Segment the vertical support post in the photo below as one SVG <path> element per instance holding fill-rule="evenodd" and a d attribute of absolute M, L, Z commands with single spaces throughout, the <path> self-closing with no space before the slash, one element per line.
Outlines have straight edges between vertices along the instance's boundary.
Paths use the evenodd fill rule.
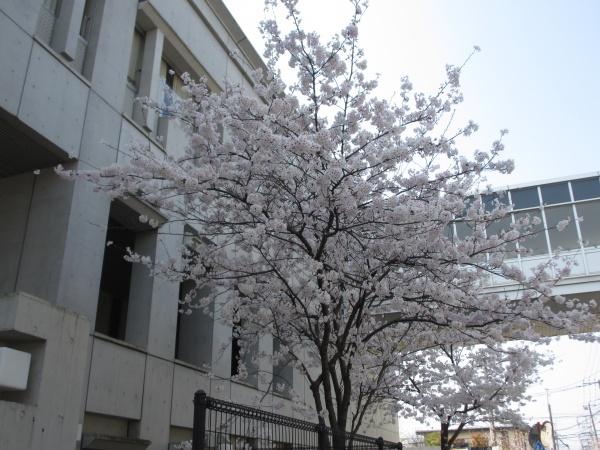
<path fill-rule="evenodd" d="M 383 450 L 384 445 L 384 441 L 382 437 L 378 437 L 380 438 L 377 438 L 375 442 L 376 442 L 378 449 L 379 450 Z"/>
<path fill-rule="evenodd" d="M 321 423 L 320 423 L 316 426 L 316 430 L 318 434 L 318 450 L 326 450 L 326 440 L 325 425 Z"/>
<path fill-rule="evenodd" d="M 593 427 L 595 438 L 597 442 L 598 440 L 598 436 L 596 427 L 593 414 L 592 413 L 591 406 L 592 405 L 588 404 L 588 408 L 590 415 L 591 420 Z M 554 437 L 554 426 L 553 428 L 553 439 Z M 555 448 L 556 450 L 556 447 Z"/>
<path fill-rule="evenodd" d="M 553 448 L 554 450 L 558 450 L 558 447 L 556 438 L 556 434 L 554 426 L 553 418 L 552 413 L 551 406 L 549 402 L 549 391 L 550 390 L 546 389 L 547 397 L 547 403 L 549 414 L 550 422 L 552 429 Z M 597 434 L 596 436 L 596 442 L 598 439 Z M 592 418 L 592 424 L 593 422 L 593 416 Z M 594 432 L 595 430 L 595 425 L 594 427 Z M 590 409 L 590 413 L 591 415 L 591 411 Z"/>
<path fill-rule="evenodd" d="M 193 427 L 192 450 L 204 450 L 206 427 L 206 416 L 207 394 L 202 390 L 197 390 L 194 396 L 194 412 Z"/>

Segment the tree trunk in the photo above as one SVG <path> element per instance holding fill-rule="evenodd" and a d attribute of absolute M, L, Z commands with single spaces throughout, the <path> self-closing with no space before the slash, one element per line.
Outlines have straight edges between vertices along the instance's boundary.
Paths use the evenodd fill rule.
<path fill-rule="evenodd" d="M 450 450 L 449 438 L 448 433 L 449 435 L 449 423 L 441 423 L 440 440 L 440 442 L 441 450 Z"/>
<path fill-rule="evenodd" d="M 450 450 L 454 442 L 464 427 L 466 423 L 460 423 L 456 430 L 455 430 L 450 437 L 449 431 L 450 421 L 449 419 L 447 423 L 441 423 L 440 441 L 441 450 Z"/>

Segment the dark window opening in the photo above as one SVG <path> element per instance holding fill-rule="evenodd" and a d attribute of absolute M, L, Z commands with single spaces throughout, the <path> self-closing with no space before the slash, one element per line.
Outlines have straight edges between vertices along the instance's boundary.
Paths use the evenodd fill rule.
<path fill-rule="evenodd" d="M 187 310 L 189 309 L 187 305 L 178 303 L 178 310 L 182 310 L 177 314 L 177 327 L 175 349 L 175 358 L 182 361 L 195 365 L 199 367 L 204 367 L 211 364 L 212 360 L 213 330 L 213 317 L 202 310 L 197 308 L 192 308 L 190 314 Z M 194 287 L 194 281 L 188 280 L 180 284 L 179 300 L 184 300 L 187 294 L 191 292 Z M 203 288 L 196 293 L 196 297 L 193 303 L 196 303 L 199 298 L 207 296 L 210 292 L 210 288 Z M 214 310 L 214 305 L 211 303 L 208 308 L 211 314 Z"/>
<path fill-rule="evenodd" d="M 234 376 L 238 374 L 240 362 L 241 354 L 241 348 L 239 335 L 239 331 L 240 323 L 236 322 L 232 330 L 232 338 L 231 345 L 232 349 L 231 358 L 231 376 Z"/>
<path fill-rule="evenodd" d="M 125 334 L 132 268 L 132 264 L 124 259 L 128 247 L 133 251 L 135 244 L 135 232 L 125 227 L 113 217 L 109 218 L 106 241 L 113 244 L 105 247 L 96 320 L 95 329 L 96 331 L 117 339 L 125 340 Z"/>
<path fill-rule="evenodd" d="M 148 269 L 140 264 L 132 264 L 124 258 L 130 251 L 139 251 L 152 258 L 156 243 L 157 232 L 148 225 L 139 221 L 140 214 L 120 200 L 114 200 L 111 205 L 105 242 L 111 244 L 105 246 L 95 324 L 95 331 L 137 345 L 144 346 L 148 324 L 145 312 L 149 305 L 152 286 L 152 280 L 148 275 Z"/>
<path fill-rule="evenodd" d="M 242 362 L 243 363 L 247 372 L 247 376 L 241 381 L 258 387 L 258 372 L 252 360 L 252 355 L 258 352 L 258 343 L 256 342 L 247 345 L 247 342 L 241 342 L 247 338 L 247 336 L 242 336 L 243 330 L 243 324 L 240 322 L 236 322 L 232 330 L 231 353 L 231 376 L 237 376 Z"/>

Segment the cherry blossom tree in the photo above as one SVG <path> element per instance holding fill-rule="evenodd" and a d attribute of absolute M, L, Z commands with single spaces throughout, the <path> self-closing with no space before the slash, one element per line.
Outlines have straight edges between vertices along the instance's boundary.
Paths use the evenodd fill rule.
<path fill-rule="evenodd" d="M 500 140 L 470 158 L 458 153 L 458 143 L 478 129 L 474 122 L 455 127 L 450 117 L 463 98 L 458 87 L 461 67 L 447 66 L 447 79 L 433 95 L 414 92 L 409 78 L 403 78 L 394 103 L 374 96 L 377 80 L 365 76 L 366 62 L 359 44 L 359 26 L 368 2 L 350 0 L 351 18 L 348 26 L 326 43 L 317 33 L 304 31 L 295 0 L 282 0 L 292 30 L 285 35 L 273 19 L 262 22 L 269 73 L 253 72 L 254 87 L 250 91 L 226 79 L 221 92 L 211 92 L 203 79 L 194 81 L 184 76 L 189 97 L 168 107 L 145 100 L 145 104 L 191 125 L 189 144 L 182 159 L 155 153 L 143 143 L 132 143 L 130 163 L 90 171 L 58 170 L 66 178 L 87 179 L 113 199 L 132 195 L 157 208 L 172 221 L 182 221 L 194 229 L 198 238 L 192 247 L 182 245 L 180 255 L 159 262 L 133 253 L 130 258 L 150 266 L 154 275 L 178 282 L 192 280 L 198 288 L 187 296 L 181 309 L 198 314 L 218 302 L 220 320 L 236 328 L 237 342 L 246 351 L 264 335 L 280 340 L 279 350 L 271 355 L 256 353 L 253 359 L 266 358 L 274 364 L 288 358 L 310 386 L 313 401 L 305 405 L 292 389 L 295 406 L 337 430 L 356 432 L 375 409 L 397 409 L 398 370 L 406 359 L 437 342 L 480 342 L 489 344 L 509 338 L 538 338 L 534 325 L 542 323 L 568 333 L 591 321 L 585 306 L 575 303 L 559 312 L 553 311 L 548 264 L 527 275 L 505 263 L 507 243 L 520 243 L 516 251 L 527 253 L 522 241 L 532 230 L 532 219 L 524 217 L 500 234 L 485 233 L 489 225 L 505 216 L 510 208 L 498 202 L 491 211 L 471 195 L 488 171 L 510 172 L 514 163 L 499 159 L 503 146 Z M 518 299 L 484 291 L 491 275 L 508 278 L 520 287 Z M 297 74 L 286 86 L 277 68 L 284 59 Z M 453 230 L 457 220 L 469 226 L 473 233 L 461 239 Z M 255 369 L 240 363 L 240 378 Z M 211 286 L 210 294 L 198 299 L 194 293 Z M 279 2 L 267 0 L 269 8 Z"/>
<path fill-rule="evenodd" d="M 399 377 L 404 386 L 397 390 L 402 413 L 422 421 L 433 418 L 440 422 L 440 444 L 442 450 L 449 450 L 465 426 L 477 422 L 503 423 L 518 426 L 524 425 L 520 410 L 530 398 L 526 393 L 527 389 L 539 380 L 538 369 L 548 364 L 552 361 L 528 345 L 523 343 L 501 346 L 464 346 L 452 344 L 441 344 L 433 348 L 419 352 L 404 360 L 399 369 Z"/>

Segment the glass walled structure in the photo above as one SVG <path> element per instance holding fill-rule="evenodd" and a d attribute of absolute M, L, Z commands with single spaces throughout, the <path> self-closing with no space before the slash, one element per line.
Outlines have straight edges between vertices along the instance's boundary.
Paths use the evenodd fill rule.
<path fill-rule="evenodd" d="M 507 263 L 516 265 L 527 274 L 539 264 L 547 262 L 556 251 L 560 251 L 561 257 L 574 262 L 569 276 L 560 282 L 556 291 L 562 295 L 594 298 L 596 292 L 600 291 L 600 173 L 596 172 L 573 177 L 509 186 L 496 194 L 482 195 L 479 199 L 490 212 L 498 202 L 507 205 L 512 205 L 512 213 L 507 217 L 492 224 L 486 231 L 488 235 L 498 234 L 503 230 L 509 229 L 511 223 L 525 216 L 538 217 L 541 222 L 533 227 L 537 233 L 520 244 L 509 246 Z M 462 239 L 471 232 L 468 223 L 459 221 L 455 224 L 454 233 Z M 490 288 L 510 289 L 507 281 L 495 276 L 490 282 Z M 565 220 L 569 220 L 568 225 L 559 232 L 556 225 Z M 518 245 L 525 245 L 529 252 L 523 254 L 518 251 Z"/>

